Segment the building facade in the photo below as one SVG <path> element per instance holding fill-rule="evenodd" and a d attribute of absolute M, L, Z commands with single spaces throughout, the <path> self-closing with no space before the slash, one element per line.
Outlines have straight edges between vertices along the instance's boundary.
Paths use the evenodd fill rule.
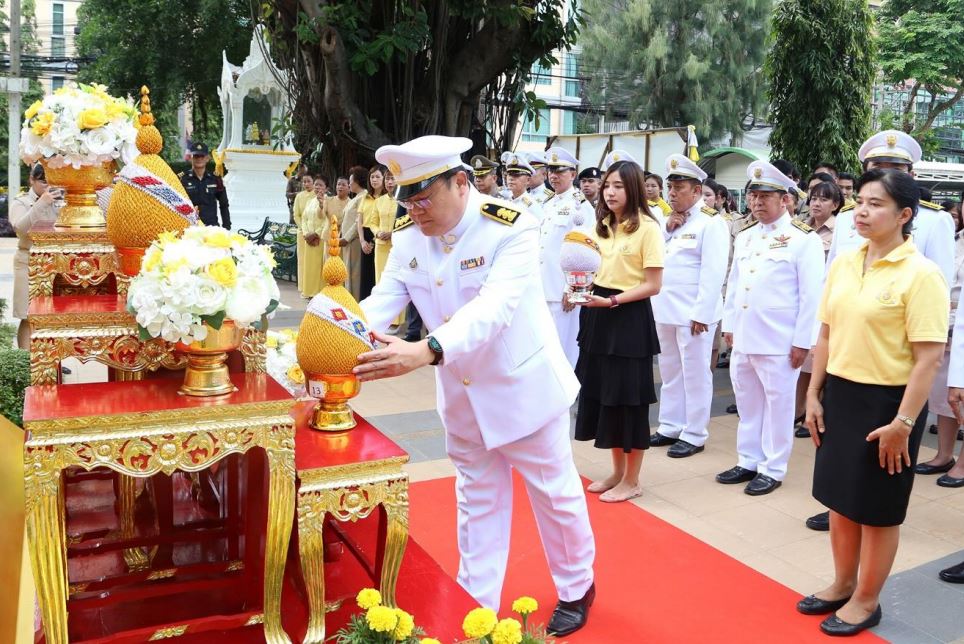
<path fill-rule="evenodd" d="M 40 58 L 40 71 L 38 78 L 46 93 L 55 90 L 66 82 L 75 78 L 77 72 L 76 55 L 76 36 L 78 23 L 77 14 L 79 7 L 83 4 L 83 0 L 36 0 L 36 13 L 37 35 L 39 42 L 39 50 L 36 55 Z"/>

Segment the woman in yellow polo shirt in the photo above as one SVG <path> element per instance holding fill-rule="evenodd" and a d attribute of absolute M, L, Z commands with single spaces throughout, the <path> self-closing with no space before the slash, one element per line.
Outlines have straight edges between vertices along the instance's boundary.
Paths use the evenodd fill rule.
<path fill-rule="evenodd" d="M 915 249 L 910 234 L 920 195 L 912 175 L 897 170 L 874 170 L 867 171 L 857 182 L 856 230 L 868 242 L 856 251 L 838 256 L 829 270 L 819 314 L 822 323 L 814 355 L 813 373 L 807 395 L 806 423 L 817 446 L 812 495 L 830 509 L 831 542 L 835 571 L 835 581 L 827 588 L 798 602 L 797 609 L 804 614 L 830 614 L 819 626 L 829 635 L 852 635 L 880 623 L 879 594 L 892 568 L 914 478 L 914 468 L 927 415 L 926 400 L 941 360 L 947 336 L 949 309 L 948 288 L 938 267 Z"/>
<path fill-rule="evenodd" d="M 596 448 L 612 450 L 613 473 L 605 479 L 591 483 L 587 491 L 601 494 L 600 501 L 621 502 L 640 496 L 639 476 L 644 452 L 650 445 L 649 405 L 656 402 L 652 358 L 660 352 L 650 298 L 661 289 L 664 245 L 661 228 L 647 205 L 643 172 L 635 162 L 623 161 L 611 165 L 603 176 L 600 200 L 596 212 L 596 225 L 593 237 L 600 247 L 602 262 L 596 274 L 591 299 L 580 312 L 579 351 L 576 372 L 581 384 L 575 434 L 576 440 L 593 440 Z"/>
<path fill-rule="evenodd" d="M 385 192 L 376 201 L 375 207 L 369 211 L 365 226 L 371 230 L 374 236 L 375 285 L 379 283 L 392 247 L 391 239 L 398 208 L 398 203 L 394 197 L 396 184 L 395 179 L 391 172 L 386 170 L 384 177 Z M 404 313 L 401 313 L 392 324 L 389 331 L 393 332 L 404 320 Z"/>
<path fill-rule="evenodd" d="M 360 289 L 361 299 L 368 297 L 375 283 L 376 272 L 374 255 L 375 245 L 375 235 L 371 227 L 378 219 L 378 208 L 379 200 L 386 192 L 384 179 L 388 169 L 381 165 L 375 165 L 368 171 L 367 194 L 360 205 L 357 226 L 362 249 L 361 264 L 361 285 Z"/>

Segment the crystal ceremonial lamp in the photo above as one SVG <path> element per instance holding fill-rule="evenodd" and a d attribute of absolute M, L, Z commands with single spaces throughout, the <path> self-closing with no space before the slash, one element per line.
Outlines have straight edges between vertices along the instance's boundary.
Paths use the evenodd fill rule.
<path fill-rule="evenodd" d="M 339 229 L 336 217 L 330 219 L 330 234 L 328 242 L 328 257 L 323 266 L 322 276 L 326 285 L 310 302 L 300 327 L 296 347 L 297 359 L 306 377 L 306 387 L 309 395 L 319 399 L 309 424 L 314 429 L 324 431 L 341 431 L 353 428 L 356 424 L 353 413 L 347 402 L 360 392 L 361 384 L 351 370 L 358 364 L 357 355 L 375 349 L 375 343 L 362 310 L 343 284 L 348 275 L 346 267 L 340 256 Z"/>
<path fill-rule="evenodd" d="M 596 242 L 584 233 L 577 231 L 571 231 L 564 237 L 560 257 L 560 264 L 565 276 L 568 288 L 568 300 L 574 304 L 584 304 L 589 302 L 595 273 L 599 268 L 601 261 L 600 249 Z"/>

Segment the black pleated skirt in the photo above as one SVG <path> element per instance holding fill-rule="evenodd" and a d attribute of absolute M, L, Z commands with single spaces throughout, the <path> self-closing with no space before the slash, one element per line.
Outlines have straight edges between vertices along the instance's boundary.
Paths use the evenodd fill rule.
<path fill-rule="evenodd" d="M 584 308 L 580 311 L 579 354 L 575 372 L 581 384 L 575 432 L 575 440 L 593 440 L 595 447 L 602 449 L 621 449 L 627 453 L 635 449 L 648 449 L 650 436 L 649 405 L 657 401 L 653 376 L 653 357 L 660 351 L 650 299 L 646 299 L 612 308 Z M 617 290 L 594 286 L 593 293 L 606 298 L 621 292 Z"/>
<path fill-rule="evenodd" d="M 376 277 L 374 254 L 374 250 L 371 254 L 359 253 L 361 265 L 360 274 L 360 299 L 364 299 L 368 297 L 375 285 Z M 368 228 L 363 228 L 363 236 L 365 241 L 369 243 L 374 243 L 374 233 Z"/>
<path fill-rule="evenodd" d="M 906 387 L 862 384 L 828 374 L 823 397 L 825 431 L 821 437 L 821 444 L 816 453 L 813 484 L 813 496 L 828 508 L 859 524 L 880 527 L 896 526 L 904 522 L 914 479 L 913 467 L 916 463 L 928 412 L 926 403 L 910 434 L 908 447 L 912 463 L 910 467 L 904 466 L 901 473 L 889 474 L 879 463 L 879 441 L 867 442 L 866 436 L 879 427 L 889 424 L 896 415 Z"/>

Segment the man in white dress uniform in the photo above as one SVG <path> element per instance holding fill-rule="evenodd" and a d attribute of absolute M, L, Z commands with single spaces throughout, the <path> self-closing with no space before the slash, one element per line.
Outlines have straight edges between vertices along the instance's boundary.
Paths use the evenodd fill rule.
<path fill-rule="evenodd" d="M 659 411 L 659 428 L 649 439 L 652 446 L 670 445 L 668 456 L 682 459 L 703 451 L 707 438 L 713 392 L 712 372 L 710 363 L 717 325 L 722 317 L 723 305 L 722 291 L 729 251 L 729 231 L 725 221 L 703 202 L 701 187 L 708 174 L 682 154 L 673 154 L 666 159 L 666 173 L 669 190 L 669 202 L 673 210 L 666 222 L 667 235 L 664 271 L 664 289 L 651 299 L 660 347 L 658 361 L 661 380 Z"/>
<path fill-rule="evenodd" d="M 788 208 L 792 202 L 789 192 L 796 184 L 768 162 L 755 161 L 747 169 L 750 208 L 756 220 L 737 235 L 733 261 L 728 280 L 722 322 L 724 337 L 733 350 L 730 365 L 731 378 L 740 415 L 737 439 L 738 465 L 716 476 L 718 482 L 726 484 L 747 483 L 744 491 L 751 496 L 767 494 L 779 487 L 785 476 L 793 442 L 795 386 L 799 371 L 812 345 L 814 322 L 821 294 L 824 261 L 822 241 L 809 226 L 791 217 Z"/>
<path fill-rule="evenodd" d="M 507 200 L 521 210 L 528 212 L 541 221 L 543 213 L 541 205 L 528 191 L 528 181 L 534 173 L 534 169 L 525 156 L 512 152 L 504 152 L 501 157 L 501 161 L 505 170 L 505 179 L 509 194 Z"/>
<path fill-rule="evenodd" d="M 548 628 L 557 635 L 566 635 L 584 626 L 595 593 L 593 567 L 595 548 L 581 482 L 571 456 L 569 409 L 579 385 L 554 334 L 544 332 L 553 324 L 539 282 L 539 228 L 536 219 L 506 202 L 481 195 L 473 186 L 459 155 L 471 146 L 470 139 L 426 136 L 399 146 L 382 146 L 375 157 L 392 171 L 398 183 L 396 198 L 409 214 L 396 220 L 392 249 L 381 281 L 361 306 L 378 340 L 388 346 L 362 355 L 355 372 L 363 381 L 394 376 L 428 365 L 436 365 L 438 407 L 446 432 L 446 449 L 457 469 L 459 583 L 484 606 L 498 610 L 508 557 L 512 508 L 512 469 L 524 478 L 559 599 Z M 382 333 L 411 300 L 432 333 L 422 341 L 410 343 Z"/>

